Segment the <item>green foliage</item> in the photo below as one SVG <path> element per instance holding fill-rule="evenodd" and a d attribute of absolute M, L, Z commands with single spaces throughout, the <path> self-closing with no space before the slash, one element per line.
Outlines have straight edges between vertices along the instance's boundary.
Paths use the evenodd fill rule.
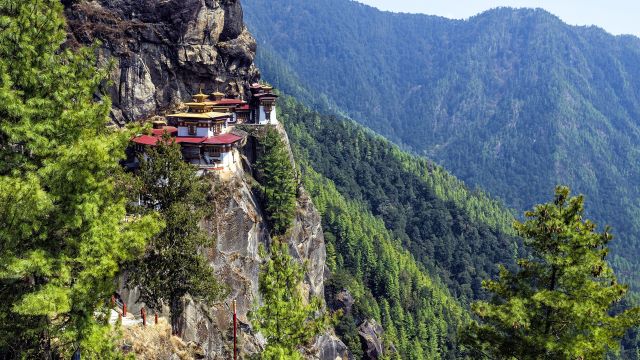
<path fill-rule="evenodd" d="M 206 259 L 199 251 L 202 246 L 213 247 L 213 240 L 200 228 L 200 222 L 208 213 L 211 198 L 209 193 L 210 185 L 207 179 L 197 175 L 196 168 L 182 160 L 180 145 L 171 141 L 166 135 L 164 141 L 146 151 L 147 158 L 142 158 L 137 177 L 139 188 L 138 194 L 142 205 L 136 208 L 141 213 L 157 212 L 165 225 L 164 229 L 150 241 L 143 256 L 131 264 L 127 282 L 130 287 L 139 287 L 140 299 L 149 307 L 159 309 L 162 303 L 169 305 L 171 309 L 171 325 L 174 333 L 180 334 L 182 325 L 180 319 L 183 309 L 182 298 L 187 294 L 210 303 L 218 299 L 223 291 Z"/>
<path fill-rule="evenodd" d="M 604 358 L 608 351 L 618 351 L 620 340 L 627 329 L 640 324 L 640 308 L 634 308 L 611 315 L 612 306 L 623 298 L 627 290 L 626 286 L 620 285 L 606 260 L 608 245 L 612 238 L 609 228 L 600 233 L 596 232 L 596 225 L 589 220 L 583 220 L 584 208 L 582 196 L 571 197 L 568 187 L 557 187 L 554 202 L 536 206 L 533 211 L 525 212 L 526 222 L 516 222 L 514 227 L 526 240 L 525 244 L 532 250 L 532 258 L 518 260 L 519 271 L 513 273 L 502 268 L 499 281 L 485 281 L 484 286 L 495 295 L 491 302 L 480 301 L 474 304 L 473 310 L 481 318 L 481 323 L 470 326 L 465 340 L 477 357 L 487 355 L 491 358 L 539 359 L 543 358 L 566 359 L 591 359 Z"/>
<path fill-rule="evenodd" d="M 147 240 L 160 229 L 153 217 L 144 217 L 125 223 L 125 200 L 117 190 L 115 180 L 130 134 L 107 129 L 110 104 L 108 100 L 97 102 L 93 98 L 106 74 L 94 67 L 95 60 L 89 48 L 74 52 L 60 47 L 66 36 L 60 1 L 55 0 L 31 1 L 3 0 L 0 4 L 0 225 L 0 288 L 3 298 L 0 307 L 0 357 L 69 357 L 79 347 L 87 358 L 98 358 L 97 352 L 107 353 L 115 350 L 106 322 L 107 309 L 103 306 L 114 289 L 114 279 L 121 263 L 130 260 L 141 252 Z"/>
<path fill-rule="evenodd" d="M 587 214 L 600 223 L 612 224 L 620 241 L 613 243 L 611 261 L 621 279 L 640 291 L 640 207 L 640 122 L 640 80 L 640 40 L 630 36 L 615 37 L 595 27 L 571 27 L 543 10 L 498 8 L 463 21 L 423 15 L 385 13 L 353 1 L 337 0 L 306 1 L 302 0 L 244 0 L 245 20 L 259 42 L 257 62 L 264 77 L 280 89 L 318 110 L 347 115 L 413 152 L 429 156 L 471 186 L 480 186 L 519 212 L 539 203 L 556 184 L 563 183 L 586 195 L 592 204 Z"/>
<path fill-rule="evenodd" d="M 259 142 L 264 150 L 257 162 L 258 177 L 261 183 L 261 188 L 264 201 L 267 219 L 271 227 L 271 231 L 272 235 L 281 235 L 285 233 L 292 224 L 295 216 L 296 202 L 296 190 L 297 184 L 293 166 L 289 154 L 280 134 L 276 129 L 269 127 L 264 135 L 260 137 Z"/>
<path fill-rule="evenodd" d="M 306 159 L 313 169 L 333 181 L 341 194 L 364 205 L 366 210 L 383 220 L 385 225 L 402 244 L 431 273 L 441 278 L 457 298 L 469 300 L 484 296 L 481 287 L 482 279 L 499 275 L 496 263 L 506 263 L 515 266 L 515 259 L 519 252 L 518 239 L 509 232 L 502 231 L 511 217 L 499 204 L 481 193 L 468 191 L 461 182 L 426 160 L 404 154 L 388 142 L 352 122 L 318 114 L 288 98 L 280 98 L 280 117 L 286 125 L 293 150 L 299 160 Z M 487 219 L 491 224 L 484 223 L 481 219 Z"/>
<path fill-rule="evenodd" d="M 305 273 L 303 267 L 295 262 L 289 254 L 288 245 L 278 239 L 274 239 L 269 254 L 269 259 L 262 263 L 259 281 L 259 289 L 263 305 L 250 315 L 253 326 L 265 336 L 267 341 L 267 346 L 261 355 L 263 359 L 277 360 L 284 359 L 303 359 L 297 348 L 305 344 L 328 327 L 331 318 L 321 313 L 321 299 L 314 297 L 307 303 L 302 294 L 300 287 Z M 262 247 L 259 255 L 264 258 L 268 256 Z"/>
<path fill-rule="evenodd" d="M 340 194 L 335 184 L 302 163 L 304 184 L 322 216 L 326 237 L 327 247 L 335 249 L 337 266 L 326 285 L 325 294 L 330 307 L 337 293 L 346 288 L 353 296 L 355 303 L 351 312 L 341 317 L 335 331 L 355 355 L 362 355 L 357 327 L 366 319 L 374 319 L 385 328 L 385 353 L 390 356 L 394 348 L 397 352 L 396 357 L 404 359 L 422 359 L 455 358 L 460 356 L 457 343 L 457 329 L 468 321 L 468 315 L 437 277 L 429 274 L 408 251 L 402 249 L 399 239 L 385 227 L 384 222 L 374 216 L 363 205 Z"/>

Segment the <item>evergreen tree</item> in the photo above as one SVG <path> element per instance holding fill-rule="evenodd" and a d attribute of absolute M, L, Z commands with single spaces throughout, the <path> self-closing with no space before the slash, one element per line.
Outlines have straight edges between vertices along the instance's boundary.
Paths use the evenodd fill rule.
<path fill-rule="evenodd" d="M 603 359 L 608 351 L 616 351 L 619 347 L 619 342 L 627 329 L 640 323 L 640 308 L 633 308 L 613 315 L 611 311 L 612 306 L 623 298 L 627 290 L 626 286 L 617 283 L 616 277 L 606 261 L 607 247 L 612 238 L 608 228 L 601 233 L 596 232 L 596 225 L 583 217 L 584 209 L 582 196 L 570 197 L 570 190 L 566 187 L 557 187 L 554 202 L 536 206 L 533 211 L 525 212 L 527 221 L 513 225 L 532 252 L 532 258 L 518 261 L 519 271 L 512 273 L 502 268 L 499 280 L 485 282 L 484 286 L 495 295 L 491 302 L 480 301 L 473 305 L 473 310 L 481 318 L 481 323 L 471 325 L 463 338 L 475 356 L 486 355 L 491 358 L 518 359 Z"/>
<path fill-rule="evenodd" d="M 158 309 L 162 302 L 170 306 L 172 332 L 180 335 L 182 326 L 180 319 L 183 311 L 182 298 L 187 294 L 209 302 L 217 300 L 222 293 L 222 288 L 218 283 L 211 268 L 199 251 L 202 246 L 212 246 L 212 240 L 199 226 L 200 220 L 206 216 L 210 201 L 209 190 L 210 186 L 206 179 L 197 175 L 195 168 L 182 160 L 180 145 L 172 141 L 166 136 L 155 147 L 147 150 L 147 159 L 141 159 L 141 166 L 137 176 L 140 189 L 139 194 L 142 205 L 139 209 L 142 213 L 157 211 L 165 224 L 165 228 L 149 242 L 144 256 L 131 265 L 128 286 L 133 287 L 138 286 L 140 291 L 140 300 L 152 308 Z"/>
<path fill-rule="evenodd" d="M 315 296 L 309 303 L 305 303 L 300 287 L 304 274 L 303 268 L 293 260 L 289 253 L 287 244 L 276 239 L 271 246 L 270 259 L 261 264 L 261 272 L 259 282 L 259 289 L 263 305 L 250 315 L 253 326 L 267 338 L 267 346 L 261 357 L 265 359 L 303 359 L 297 348 L 306 343 L 326 328 L 329 322 L 329 317 L 321 314 L 321 300 Z M 267 257 L 265 251 L 261 247 L 261 257 Z"/>
<path fill-rule="evenodd" d="M 100 102 L 93 98 L 106 72 L 97 71 L 91 49 L 70 50 L 61 48 L 66 36 L 61 3 L 57 0 L 28 1 L 0 0 L 0 294 L 0 358 L 68 358 L 78 349 L 84 358 L 99 358 L 106 355 L 116 356 L 106 319 L 108 311 L 105 306 L 115 285 L 114 279 L 120 264 L 139 254 L 147 240 L 160 228 L 152 217 L 146 217 L 126 223 L 125 199 L 115 187 L 115 175 L 121 171 L 118 162 L 123 158 L 130 134 L 107 129 L 110 103 L 106 97 Z"/>
<path fill-rule="evenodd" d="M 260 139 L 260 143 L 264 148 L 264 152 L 257 162 L 257 168 L 261 182 L 267 218 L 271 226 L 272 235 L 283 235 L 291 225 L 295 216 L 296 202 L 296 178 L 289 154 L 280 134 L 275 129 L 270 127 L 267 130 L 265 135 Z"/>

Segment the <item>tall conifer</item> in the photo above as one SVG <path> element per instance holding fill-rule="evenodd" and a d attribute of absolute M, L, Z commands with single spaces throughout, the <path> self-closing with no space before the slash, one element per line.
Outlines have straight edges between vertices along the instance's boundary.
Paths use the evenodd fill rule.
<path fill-rule="evenodd" d="M 296 263 L 289 254 L 288 245 L 280 240 L 275 239 L 271 247 L 270 258 L 262 264 L 259 282 L 259 289 L 263 304 L 256 312 L 251 314 L 252 322 L 256 330 L 261 332 L 267 338 L 267 346 L 261 358 L 274 360 L 293 359 L 303 359 L 297 348 L 304 345 L 328 326 L 329 318 L 321 314 L 321 300 L 315 296 L 310 302 L 306 304 L 300 288 L 304 274 L 302 266 Z M 266 257 L 266 252 L 261 248 L 261 256 Z"/>
<path fill-rule="evenodd" d="M 268 128 L 265 135 L 260 139 L 260 143 L 264 148 L 264 152 L 258 160 L 257 165 L 262 186 L 262 190 L 264 198 L 266 215 L 271 226 L 273 235 L 283 235 L 291 225 L 295 216 L 296 204 L 296 178 L 293 166 L 287 149 L 278 131 L 272 128 Z"/>
<path fill-rule="evenodd" d="M 106 305 L 114 286 L 114 278 L 121 263 L 140 253 L 146 241 L 159 228 L 150 217 L 126 223 L 125 200 L 116 189 L 114 177 L 121 170 L 118 163 L 123 157 L 129 134 L 107 129 L 110 102 L 105 98 L 98 102 L 93 98 L 106 74 L 97 70 L 90 48 L 73 51 L 60 47 L 66 36 L 61 3 L 57 0 L 24 1 L 4 0 L 0 3 L 0 290 L 0 357 L 26 356 L 46 358 L 67 357 L 80 348 L 84 358 L 109 356 L 114 349 L 108 340 L 109 329 L 106 325 Z"/>
<path fill-rule="evenodd" d="M 165 135 L 164 139 L 156 148 L 148 149 L 146 160 L 142 159 L 140 170 L 137 177 L 140 187 L 138 192 L 144 205 L 136 208 L 143 214 L 149 212 L 157 212 L 165 224 L 165 228 L 149 242 L 144 256 L 132 263 L 128 281 L 129 286 L 139 288 L 140 300 L 152 308 L 159 309 L 163 302 L 171 308 L 171 324 L 173 333 L 180 334 L 182 329 L 181 318 L 183 310 L 182 302 L 185 295 L 189 294 L 194 297 L 211 302 L 216 300 L 221 294 L 222 290 L 205 258 L 199 251 L 202 246 L 212 246 L 214 240 L 200 228 L 200 220 L 208 215 L 208 206 L 211 202 L 209 191 L 210 187 L 206 178 L 198 176 L 195 167 L 183 161 L 179 144 L 171 142 L 171 138 Z"/>
<path fill-rule="evenodd" d="M 532 258 L 518 260 L 519 271 L 512 273 L 502 267 L 499 280 L 485 282 L 484 286 L 495 295 L 490 302 L 479 301 L 473 305 L 473 310 L 481 319 L 481 323 L 472 325 L 463 337 L 475 357 L 483 355 L 493 358 L 510 359 L 603 359 L 608 351 L 616 351 L 619 347 L 619 342 L 627 329 L 640 323 L 640 308 L 634 308 L 612 315 L 612 306 L 622 300 L 627 290 L 626 286 L 620 285 L 606 260 L 608 252 L 607 244 L 613 239 L 609 228 L 599 234 L 594 223 L 583 218 L 584 208 L 582 196 L 571 197 L 568 187 L 557 187 L 554 202 L 536 206 L 533 211 L 525 212 L 527 221 L 515 223 L 515 228 L 532 251 Z"/>

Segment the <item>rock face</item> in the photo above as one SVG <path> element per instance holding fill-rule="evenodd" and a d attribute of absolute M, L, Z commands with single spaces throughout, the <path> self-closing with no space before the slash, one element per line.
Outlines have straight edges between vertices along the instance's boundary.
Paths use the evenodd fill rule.
<path fill-rule="evenodd" d="M 314 359 L 323 360 L 345 360 L 349 359 L 349 351 L 345 344 L 334 335 L 326 334 L 319 337 L 316 342 L 313 349 L 316 356 L 313 356 Z"/>
<path fill-rule="evenodd" d="M 98 40 L 101 44 L 97 50 L 99 61 L 106 66 L 110 60 L 114 62 L 110 72 L 111 85 L 107 90 L 113 102 L 112 118 L 120 124 L 157 114 L 190 97 L 202 87 L 205 92 L 222 91 L 232 96 L 246 93 L 247 85 L 259 78 L 259 74 L 253 62 L 256 49 L 256 42 L 244 25 L 242 8 L 238 0 L 167 0 L 145 1 L 123 0 L 97 0 L 68 5 L 66 11 L 69 30 L 68 46 L 93 44 Z"/>
<path fill-rule="evenodd" d="M 378 359 L 382 357 L 383 353 L 383 329 L 381 325 L 377 324 L 375 320 L 367 320 L 358 327 L 358 332 L 362 340 L 365 345 L 365 352 L 368 359 Z"/>
<path fill-rule="evenodd" d="M 225 299 L 213 307 L 209 307 L 188 297 L 184 299 L 183 330 L 180 336 L 186 343 L 194 343 L 201 347 L 207 359 L 228 359 L 232 357 L 233 342 L 232 303 L 236 299 L 239 328 L 238 348 L 242 357 L 259 352 L 264 346 L 264 338 L 252 331 L 247 314 L 259 302 L 258 287 L 259 265 L 261 260 L 257 252 L 260 245 L 269 246 L 270 240 L 260 207 L 241 169 L 231 179 L 216 182 L 214 186 L 217 196 L 214 203 L 215 215 L 200 224 L 216 239 L 212 247 L 204 248 L 204 253 L 220 281 L 228 286 L 229 292 Z M 298 199 L 296 218 L 288 239 L 292 256 L 307 264 L 307 274 L 303 286 L 309 296 L 322 296 L 324 291 L 325 258 L 326 254 L 323 234 L 319 215 L 303 188 Z M 318 337 L 312 347 L 307 350 L 306 357 L 310 359 L 348 359 L 348 351 L 345 345 L 330 332 Z M 142 304 L 136 304 L 137 294 L 135 289 L 131 291 L 122 288 L 120 292 L 131 313 L 138 314 Z M 165 308 L 164 317 L 168 315 Z"/>

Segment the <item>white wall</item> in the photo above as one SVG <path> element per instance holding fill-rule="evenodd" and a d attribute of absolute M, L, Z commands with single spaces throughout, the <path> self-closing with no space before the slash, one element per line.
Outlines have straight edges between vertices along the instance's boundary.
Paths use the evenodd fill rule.
<path fill-rule="evenodd" d="M 188 131 L 188 127 L 184 126 L 185 127 L 178 127 L 178 136 L 183 137 L 206 137 L 213 136 L 213 131 L 208 128 L 203 128 L 197 127 L 196 130 L 196 135 L 190 135 Z"/>
<path fill-rule="evenodd" d="M 276 110 L 276 106 L 274 105 L 271 112 L 270 113 L 270 119 L 267 119 L 264 111 L 264 107 L 262 106 L 259 107 L 259 124 L 275 124 L 277 123 Z"/>
<path fill-rule="evenodd" d="M 213 136 L 213 132 L 209 127 L 205 128 L 201 128 L 199 127 L 196 129 L 197 135 L 195 136 L 200 137 L 206 137 Z"/>
<path fill-rule="evenodd" d="M 221 153 L 220 156 L 220 163 L 225 167 L 229 166 L 232 162 L 232 152 L 230 151 L 231 152 Z"/>

